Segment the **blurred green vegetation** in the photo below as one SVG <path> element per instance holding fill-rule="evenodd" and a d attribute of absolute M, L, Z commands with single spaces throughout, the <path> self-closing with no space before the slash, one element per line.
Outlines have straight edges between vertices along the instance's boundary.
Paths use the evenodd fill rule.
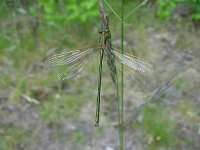
<path fill-rule="evenodd" d="M 191 8 L 191 12 L 188 17 L 190 17 L 195 20 L 199 20 L 200 18 L 200 1 L 198 0 L 157 0 L 158 5 L 159 7 L 157 12 L 159 17 L 161 17 L 163 19 L 168 19 L 171 15 L 173 9 L 179 4 L 186 4 L 184 5 Z"/>
<path fill-rule="evenodd" d="M 24 144 L 30 142 L 27 140 L 29 139 L 24 137 L 29 137 L 31 135 L 31 131 L 25 129 L 19 126 L 15 125 L 11 127 L 8 128 L 10 129 L 4 130 L 3 135 L 0 141 L 0 148 L 3 150 L 7 150 L 5 149 L 9 150 L 14 149 L 23 148 Z"/>
<path fill-rule="evenodd" d="M 6 109 L 0 109 L 0 116 L 12 115 L 23 111 L 11 108 L 18 104 L 23 105 L 24 102 L 29 103 L 24 99 L 23 94 L 38 101 L 40 105 L 30 104 L 34 111 L 38 116 L 39 128 L 28 127 L 23 127 L 23 120 L 18 122 L 14 120 L 5 121 L 6 116 L 0 124 L 0 150 L 13 150 L 33 145 L 37 145 L 38 138 L 43 130 L 42 126 L 48 126 L 52 124 L 60 125 L 64 122 L 78 120 L 83 112 L 88 114 L 91 121 L 94 117 L 95 105 L 96 85 L 98 66 L 98 60 L 94 60 L 88 68 L 83 74 L 81 78 L 63 82 L 57 81 L 56 76 L 56 71 L 47 71 L 43 63 L 44 59 L 50 54 L 63 52 L 63 49 L 87 48 L 96 45 L 98 38 L 97 31 L 99 23 L 97 0 L 21 0 L 17 1 L 13 0 L 2 0 L 0 3 L 0 25 L 1 29 L 0 40 L 0 103 L 3 107 L 4 104 L 13 106 Z M 178 75 L 173 83 L 175 89 L 184 95 L 177 98 L 181 104 L 175 107 L 170 108 L 161 102 L 144 107 L 141 113 L 142 119 L 138 122 L 129 124 L 132 132 L 136 127 L 145 137 L 142 141 L 149 149 L 153 149 L 166 148 L 164 149 L 176 148 L 188 143 L 192 145 L 194 142 L 186 134 L 189 129 L 198 133 L 200 129 L 193 124 L 198 124 L 199 108 L 197 112 L 197 106 L 193 103 L 197 98 L 192 95 L 198 87 L 191 80 L 190 76 L 182 75 Z M 153 46 L 149 45 L 149 41 L 156 38 L 151 33 L 159 33 L 166 29 L 166 21 L 170 20 L 174 14 L 177 6 L 180 4 L 185 4 L 190 7 L 191 13 L 186 14 L 183 18 L 178 17 L 178 31 L 184 32 L 189 30 L 183 28 L 193 25 L 193 20 L 199 21 L 200 17 L 200 5 L 198 0 L 152 0 L 130 17 L 125 24 L 126 28 L 126 47 L 130 53 L 139 56 L 148 56 L 154 58 L 158 55 L 165 55 L 167 47 L 161 48 L 164 40 L 168 42 L 165 38 L 161 38 L 161 44 L 154 42 Z M 107 100 L 103 104 L 105 114 L 102 116 L 102 122 L 106 120 L 113 121 L 113 116 L 116 116 L 113 88 L 108 74 L 104 80 L 102 97 Z M 197 45 L 199 45 L 197 37 L 190 38 L 187 33 L 183 34 L 181 32 L 173 49 L 181 49 L 178 53 L 184 51 L 194 45 L 194 40 Z M 119 46 L 120 30 L 120 23 L 110 9 L 105 5 L 106 9 L 109 13 L 113 38 L 113 43 Z M 71 139 L 72 143 L 83 144 L 91 139 L 85 137 L 86 132 L 75 128 L 69 137 L 68 133 L 66 139 Z M 125 0 L 126 14 L 140 3 L 134 2 L 130 0 Z M 108 0 L 111 6 L 118 12 L 121 10 L 120 6 L 116 1 Z M 59 126 L 54 138 L 65 142 L 60 135 L 62 135 Z M 139 90 L 134 85 L 126 93 Z M 98 139 L 105 128 L 101 127 L 97 134 Z M 165 96 L 160 98 L 166 100 L 175 98 L 170 95 L 169 97 Z M 173 114 L 181 115 L 180 120 L 176 120 Z M 150 93 L 143 93 L 142 98 Z M 85 123 L 80 121 L 77 124 L 81 125 Z M 171 57 L 168 63 L 174 61 Z M 103 117 L 105 115 L 111 116 L 110 118 Z M 187 122 L 185 126 L 180 124 Z M 188 121 L 192 124 L 187 126 Z M 91 107 L 88 103 L 94 104 Z M 28 115 L 29 120 L 33 119 Z M 166 71 L 167 67 L 162 70 Z M 162 60 L 157 64 L 162 63 Z"/>

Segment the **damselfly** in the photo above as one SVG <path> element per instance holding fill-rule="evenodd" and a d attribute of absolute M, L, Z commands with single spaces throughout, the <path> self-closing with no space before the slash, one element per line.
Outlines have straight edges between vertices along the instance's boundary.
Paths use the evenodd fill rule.
<path fill-rule="evenodd" d="M 82 50 L 77 50 L 64 53 L 60 54 L 56 54 L 46 59 L 46 64 L 51 67 L 58 67 L 63 66 L 62 68 L 57 75 L 59 79 L 63 80 L 68 79 L 78 74 L 88 62 L 89 60 L 95 53 L 100 52 L 99 76 L 98 86 L 97 101 L 96 117 L 95 122 L 95 126 L 99 126 L 100 104 L 101 84 L 102 68 L 102 64 L 103 58 L 105 53 L 108 66 L 110 70 L 110 74 L 115 85 L 116 85 L 117 72 L 116 65 L 116 61 L 118 61 L 123 64 L 130 69 L 132 69 L 136 71 L 144 74 L 149 73 L 153 70 L 153 65 L 148 61 L 126 53 L 123 53 L 112 46 L 111 39 L 111 33 L 109 28 L 109 24 L 108 15 L 105 13 L 100 15 L 101 22 L 99 32 L 100 37 L 99 38 L 98 45 L 95 47 Z"/>

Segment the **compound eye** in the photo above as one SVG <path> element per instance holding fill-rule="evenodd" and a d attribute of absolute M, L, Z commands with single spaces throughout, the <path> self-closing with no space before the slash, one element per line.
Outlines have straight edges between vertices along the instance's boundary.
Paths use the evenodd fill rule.
<path fill-rule="evenodd" d="M 104 32 L 100 30 L 99 29 L 98 33 L 101 34 Z"/>
<path fill-rule="evenodd" d="M 109 32 L 109 30 L 105 30 L 105 33 L 108 34 Z"/>

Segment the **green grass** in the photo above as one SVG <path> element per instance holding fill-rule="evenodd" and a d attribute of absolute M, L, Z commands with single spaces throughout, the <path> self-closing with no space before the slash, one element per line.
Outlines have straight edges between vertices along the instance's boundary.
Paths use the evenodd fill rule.
<path fill-rule="evenodd" d="M 184 90 L 188 89 L 194 86 L 192 84 L 190 80 L 191 79 L 187 79 L 189 78 L 183 75 L 178 75 L 174 81 L 174 84 L 176 88 Z"/>
<path fill-rule="evenodd" d="M 145 106 L 141 113 L 142 115 L 142 119 L 141 124 L 144 132 L 145 138 L 145 143 L 151 147 L 153 149 L 155 149 L 157 147 L 172 147 L 175 143 L 175 136 L 173 132 L 173 126 L 175 123 L 170 116 L 168 111 L 165 107 L 160 104 L 157 104 L 153 105 Z"/>
<path fill-rule="evenodd" d="M 0 149 L 3 150 L 8 150 L 22 148 L 29 142 L 27 136 L 28 138 L 31 134 L 31 131 L 30 131 L 19 126 L 15 125 L 16 126 L 12 126 L 6 129 L 6 128 L 1 129 L 1 132 L 3 132 L 1 136 L 0 145 Z"/>
<path fill-rule="evenodd" d="M 54 122 L 58 123 L 62 121 L 62 119 L 67 118 L 74 118 L 78 117 L 79 114 L 84 102 L 84 100 L 81 100 L 79 96 L 71 94 L 63 95 L 56 94 L 52 94 L 51 98 L 47 99 L 43 104 L 41 108 L 40 113 L 41 117 L 48 122 Z"/>
<path fill-rule="evenodd" d="M 83 131 L 75 131 L 74 133 L 73 131 L 72 137 L 72 141 L 75 143 L 81 143 L 82 144 L 87 141 L 88 136 L 86 136 L 86 133 L 81 132 Z"/>

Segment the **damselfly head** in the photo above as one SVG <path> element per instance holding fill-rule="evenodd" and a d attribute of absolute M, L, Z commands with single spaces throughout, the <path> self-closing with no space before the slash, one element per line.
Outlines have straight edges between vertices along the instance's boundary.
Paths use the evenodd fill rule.
<path fill-rule="evenodd" d="M 108 36 L 110 34 L 110 30 L 106 29 L 103 34 L 106 36 Z"/>
<path fill-rule="evenodd" d="M 100 29 L 98 32 L 101 36 L 103 34 L 103 30 Z"/>
<path fill-rule="evenodd" d="M 109 29 L 105 29 L 105 30 L 100 29 L 98 32 L 100 35 L 107 36 L 110 34 L 110 30 Z"/>
<path fill-rule="evenodd" d="M 100 18 L 101 20 L 106 19 L 108 18 L 108 14 L 106 13 L 102 14 L 101 13 Z"/>

